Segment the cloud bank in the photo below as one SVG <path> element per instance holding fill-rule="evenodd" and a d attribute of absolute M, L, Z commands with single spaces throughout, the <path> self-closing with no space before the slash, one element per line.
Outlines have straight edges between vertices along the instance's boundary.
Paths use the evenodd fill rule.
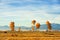
<path fill-rule="evenodd" d="M 26 26 L 30 26 L 31 24 L 31 20 L 35 19 L 36 20 L 38 21 L 36 22 L 41 22 L 39 23 L 44 24 L 46 21 L 47 20 L 51 21 L 51 23 L 59 23 L 60 24 L 59 22 L 60 18 L 59 20 L 60 16 L 60 0 L 0 0 L 0 25 L 4 24 L 2 25 L 8 25 L 10 21 L 15 21 L 16 25 L 20 24 Z"/>

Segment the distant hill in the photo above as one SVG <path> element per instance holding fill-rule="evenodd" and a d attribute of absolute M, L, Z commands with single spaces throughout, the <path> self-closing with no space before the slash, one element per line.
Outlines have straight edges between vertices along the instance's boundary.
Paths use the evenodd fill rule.
<path fill-rule="evenodd" d="M 52 30 L 60 30 L 60 24 L 58 24 L 52 23 L 51 26 L 52 26 Z M 42 24 L 40 29 L 47 29 L 47 25 L 46 24 Z"/>
<path fill-rule="evenodd" d="M 56 24 L 54 23 L 51 25 L 53 29 L 58 30 L 60 30 L 60 24 Z"/>
<path fill-rule="evenodd" d="M 60 30 L 60 24 L 58 24 L 52 23 L 51 25 L 53 30 Z M 42 24 L 39 29 L 42 30 L 47 30 L 47 25 L 46 24 Z M 7 26 L 0 26 L 0 30 L 9 30 L 11 29 Z M 27 30 L 31 30 L 31 27 L 21 26 L 20 27 L 22 30 L 26 29 Z M 15 30 L 16 29 L 20 28 L 17 26 L 15 26 Z"/>

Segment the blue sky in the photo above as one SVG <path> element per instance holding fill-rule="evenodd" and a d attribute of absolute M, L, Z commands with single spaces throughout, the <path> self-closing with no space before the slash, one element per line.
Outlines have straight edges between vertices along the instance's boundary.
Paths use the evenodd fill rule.
<path fill-rule="evenodd" d="M 9 22 L 14 21 L 16 26 L 20 26 L 18 25 L 23 26 L 31 26 L 31 21 L 34 19 L 41 24 L 46 24 L 44 23 L 48 20 L 52 23 L 56 23 L 60 24 L 60 0 L 0 0 L 0 23 L 1 27 L 3 25 L 9 25 Z"/>

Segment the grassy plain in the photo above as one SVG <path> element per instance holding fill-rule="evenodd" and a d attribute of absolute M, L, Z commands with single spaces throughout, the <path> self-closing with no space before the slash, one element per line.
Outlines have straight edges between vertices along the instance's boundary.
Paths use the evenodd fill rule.
<path fill-rule="evenodd" d="M 43 31 L 19 31 L 21 32 L 15 31 L 0 31 L 0 40 L 60 40 L 60 32 L 58 31 L 53 31 L 49 32 Z"/>

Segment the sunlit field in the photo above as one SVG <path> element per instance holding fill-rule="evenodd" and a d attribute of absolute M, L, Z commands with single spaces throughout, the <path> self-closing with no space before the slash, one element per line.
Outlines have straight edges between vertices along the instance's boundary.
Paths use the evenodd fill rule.
<path fill-rule="evenodd" d="M 60 32 L 58 31 L 53 31 L 49 32 L 43 31 L 19 31 L 21 32 L 16 31 L 12 32 L 14 31 L 0 31 L 0 40 L 60 40 Z"/>

